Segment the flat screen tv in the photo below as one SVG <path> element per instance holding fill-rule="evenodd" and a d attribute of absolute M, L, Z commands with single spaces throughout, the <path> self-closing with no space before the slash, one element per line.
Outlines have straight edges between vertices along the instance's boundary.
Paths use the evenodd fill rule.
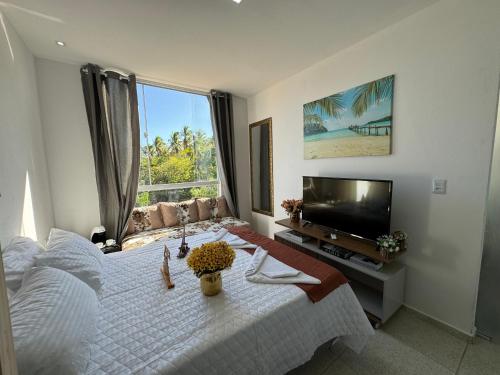
<path fill-rule="evenodd" d="M 303 176 L 303 219 L 347 234 L 375 241 L 378 236 L 390 233 L 391 204 L 392 194 L 392 181 L 386 180 L 373 180 L 319 177 L 311 177 Z"/>

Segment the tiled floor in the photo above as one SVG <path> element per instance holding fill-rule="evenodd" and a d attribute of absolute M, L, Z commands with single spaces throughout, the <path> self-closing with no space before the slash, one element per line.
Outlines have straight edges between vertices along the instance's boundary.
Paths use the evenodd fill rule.
<path fill-rule="evenodd" d="M 401 309 L 389 322 L 376 332 L 375 336 L 371 339 L 360 355 L 355 353 L 341 344 L 337 344 L 332 348 L 328 345 L 321 346 L 310 361 L 289 373 L 289 375 L 436 375 L 500 375 L 500 345 L 496 345 L 478 338 L 474 339 L 474 343 L 468 343 L 466 339 L 406 309 Z"/>

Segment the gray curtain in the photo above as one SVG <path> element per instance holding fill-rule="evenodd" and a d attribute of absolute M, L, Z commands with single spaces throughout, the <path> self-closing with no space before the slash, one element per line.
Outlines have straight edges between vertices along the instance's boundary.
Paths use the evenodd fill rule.
<path fill-rule="evenodd" d="M 216 147 L 218 159 L 219 171 L 219 177 L 221 181 L 223 194 L 226 198 L 229 207 L 235 217 L 239 217 L 236 178 L 236 174 L 234 146 L 234 133 L 233 118 L 232 99 L 231 94 L 212 90 L 210 94 L 210 98 Z"/>
<path fill-rule="evenodd" d="M 119 244 L 126 233 L 128 219 L 135 204 L 138 185 L 140 154 L 140 136 L 135 75 L 124 76 L 112 71 L 103 72 L 98 65 L 89 64 L 81 68 L 81 77 L 93 151 L 97 184 L 99 197 L 101 224 L 105 226 L 108 238 L 114 238 Z"/>

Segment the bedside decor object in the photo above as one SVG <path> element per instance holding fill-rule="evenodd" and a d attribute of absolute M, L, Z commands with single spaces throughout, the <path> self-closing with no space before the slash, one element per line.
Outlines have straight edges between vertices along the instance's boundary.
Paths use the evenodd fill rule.
<path fill-rule="evenodd" d="M 180 203 L 177 207 L 177 217 L 180 223 L 183 227 L 183 231 L 182 240 L 177 257 L 180 258 L 184 258 L 189 251 L 189 247 L 185 240 L 186 234 L 185 228 L 188 223 L 190 218 L 189 211 L 189 205 L 184 203 Z"/>
<path fill-rule="evenodd" d="M 97 226 L 92 229 L 90 237 L 91 242 L 96 243 L 94 244 L 100 243 L 104 243 L 106 239 L 106 230 L 104 226 Z"/>
<path fill-rule="evenodd" d="M 235 257 L 235 253 L 231 246 L 230 247 L 226 241 L 221 241 L 217 242 L 212 242 L 204 244 L 197 248 L 193 249 L 187 260 L 188 267 L 192 269 L 197 277 L 200 278 L 200 288 L 204 295 L 209 296 L 217 295 L 222 290 L 222 284 L 221 271 L 231 267 Z"/>
<path fill-rule="evenodd" d="M 166 244 L 164 247 L 164 257 L 163 264 L 161 268 L 162 273 L 168 289 L 172 289 L 175 285 L 172 281 L 170 277 L 169 266 L 168 262 L 170 258 L 170 252 Z"/>
<path fill-rule="evenodd" d="M 285 209 L 290 218 L 291 222 L 299 222 L 300 220 L 300 214 L 303 208 L 303 200 L 301 199 L 297 200 L 293 199 L 287 199 L 282 201 L 281 206 L 281 207 Z"/>
<path fill-rule="evenodd" d="M 394 74 L 305 104 L 303 105 L 303 114 L 304 159 L 314 159 L 340 157 L 390 155 L 392 150 L 391 138 L 393 121 L 392 113 Z"/>

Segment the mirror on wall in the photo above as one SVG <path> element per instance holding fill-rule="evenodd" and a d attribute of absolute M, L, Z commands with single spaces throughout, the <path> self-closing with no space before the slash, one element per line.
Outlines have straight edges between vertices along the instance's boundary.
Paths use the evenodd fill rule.
<path fill-rule="evenodd" d="M 249 125 L 251 181 L 252 211 L 271 216 L 274 216 L 273 189 L 272 152 L 272 119 L 269 118 Z"/>

